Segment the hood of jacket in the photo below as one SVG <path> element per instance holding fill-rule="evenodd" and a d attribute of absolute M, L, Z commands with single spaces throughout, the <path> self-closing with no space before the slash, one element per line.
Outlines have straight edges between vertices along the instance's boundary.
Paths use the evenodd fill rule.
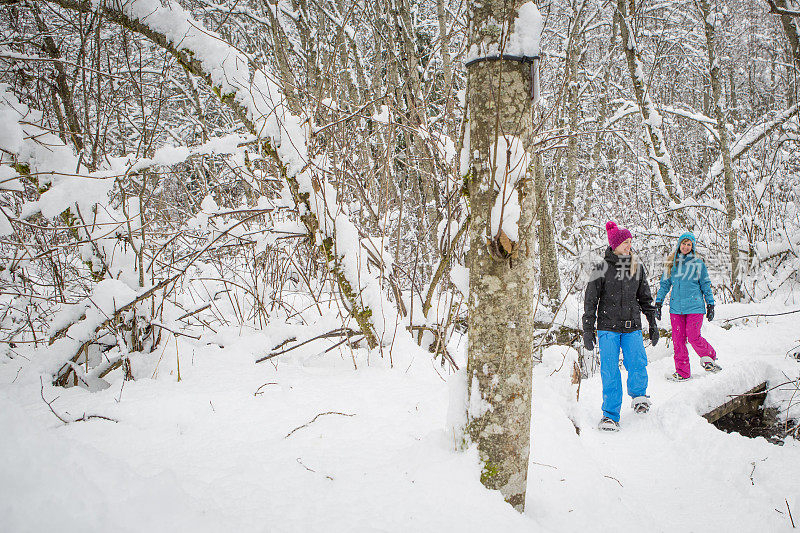
<path fill-rule="evenodd" d="M 696 248 L 696 238 L 692 232 L 687 231 L 678 237 L 675 247 L 675 257 L 678 258 L 682 255 L 680 252 L 680 245 L 684 240 L 688 239 L 692 241 L 692 249 L 688 255 L 686 256 L 690 257 L 695 256 Z"/>

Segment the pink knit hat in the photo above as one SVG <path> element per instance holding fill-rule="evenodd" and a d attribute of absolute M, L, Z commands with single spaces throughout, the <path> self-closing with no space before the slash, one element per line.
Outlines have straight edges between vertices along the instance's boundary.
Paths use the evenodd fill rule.
<path fill-rule="evenodd" d="M 619 228 L 616 223 L 612 221 L 607 221 L 606 227 L 609 244 L 612 250 L 616 249 L 621 243 L 630 238 L 632 238 L 632 235 L 628 229 L 624 228 Z"/>

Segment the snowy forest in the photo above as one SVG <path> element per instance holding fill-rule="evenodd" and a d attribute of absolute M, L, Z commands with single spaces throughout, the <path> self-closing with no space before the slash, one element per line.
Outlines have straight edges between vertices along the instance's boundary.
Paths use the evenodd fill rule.
<path fill-rule="evenodd" d="M 784 0 L 0 0 L 0 322 L 1 530 L 6 531 L 194 530 L 287 531 L 628 531 L 790 530 L 800 517 L 800 1 Z M 593 267 L 612 249 L 608 220 L 627 229 L 662 319 L 641 319 L 652 408 L 645 415 L 624 405 L 620 432 L 597 431 L 604 395 L 598 351 L 585 346 L 584 297 Z M 669 382 L 679 356 L 664 287 L 665 263 L 686 231 L 707 268 L 713 300 L 702 333 L 716 349 L 722 372 L 705 372 L 692 348 L 690 383 Z"/>

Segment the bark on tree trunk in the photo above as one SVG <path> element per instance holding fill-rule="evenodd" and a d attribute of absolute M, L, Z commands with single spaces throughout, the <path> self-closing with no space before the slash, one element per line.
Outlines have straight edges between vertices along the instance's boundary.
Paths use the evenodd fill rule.
<path fill-rule="evenodd" d="M 798 27 L 795 18 L 786 14 L 780 14 L 781 22 L 790 45 L 793 61 L 797 69 L 800 69 L 800 38 L 798 35 Z M 790 108 L 795 102 L 795 96 L 797 89 L 794 84 L 790 84 L 787 93 Z M 776 0 L 775 3 L 777 7 L 785 9 L 787 8 L 786 0 Z M 793 75 L 791 78 L 795 78 Z"/>
<path fill-rule="evenodd" d="M 529 180 L 522 180 L 517 189 L 521 208 L 517 257 L 504 260 L 495 259 L 488 251 L 487 242 L 491 239 L 490 216 L 497 194 L 493 185 L 494 173 L 490 152 L 503 135 L 523 136 L 530 131 L 531 113 L 528 65 L 504 60 L 478 62 L 469 68 L 470 149 L 472 172 L 469 187 L 471 212 L 469 265 L 470 274 L 468 369 L 470 406 L 466 432 L 478 448 L 482 464 L 481 482 L 488 488 L 500 490 L 505 500 L 520 511 L 524 510 L 530 442 L 532 344 L 535 265 L 533 248 L 534 197 Z M 470 28 L 469 44 L 485 50 L 492 44 L 499 45 L 512 27 L 522 1 L 489 0 L 484 2 L 472 1 L 469 6 Z"/>
<path fill-rule="evenodd" d="M 798 36 L 798 31 L 797 24 L 794 18 L 788 15 L 780 15 L 781 22 L 790 44 L 796 65 L 800 68 L 800 39 Z M 786 0 L 776 0 L 776 5 L 782 8 L 786 8 Z"/>
<path fill-rule="evenodd" d="M 70 85 L 64 65 L 61 61 L 61 52 L 50 34 L 50 30 L 40 15 L 39 8 L 33 3 L 31 9 L 38 28 L 45 36 L 43 40 L 43 49 L 51 58 L 55 59 L 53 66 L 56 72 L 53 87 L 55 92 L 61 100 L 64 110 L 64 117 L 70 133 L 70 138 L 77 152 L 82 152 L 84 145 L 80 121 L 74 105 L 73 92 Z M 54 108 L 58 110 L 58 105 L 54 101 Z"/>

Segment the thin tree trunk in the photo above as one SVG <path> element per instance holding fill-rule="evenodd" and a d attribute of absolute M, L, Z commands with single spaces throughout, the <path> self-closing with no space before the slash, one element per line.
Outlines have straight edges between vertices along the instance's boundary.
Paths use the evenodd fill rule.
<path fill-rule="evenodd" d="M 644 78 L 644 70 L 633 29 L 634 0 L 617 0 L 620 16 L 620 27 L 623 47 L 636 99 L 641 112 L 646 133 L 643 137 L 648 146 L 653 180 L 661 194 L 668 201 L 680 202 L 682 195 L 672 163 L 670 154 L 666 146 L 661 117 L 652 100 L 649 87 Z"/>
<path fill-rule="evenodd" d="M 542 162 L 541 154 L 535 154 L 533 167 L 534 173 L 534 183 L 536 202 L 536 214 L 538 225 L 537 235 L 539 248 L 540 267 L 541 271 L 540 278 L 540 284 L 541 292 L 547 296 L 553 309 L 558 305 L 560 298 L 560 278 L 558 268 L 558 259 L 554 241 L 555 237 L 555 229 L 553 225 L 546 193 L 547 185 Z"/>
<path fill-rule="evenodd" d="M 728 136 L 725 117 L 722 105 L 722 90 L 720 78 L 720 68 L 714 45 L 715 37 L 715 29 L 708 0 L 698 0 L 704 22 L 712 93 L 712 108 L 717 121 L 720 149 L 723 162 L 726 211 L 726 218 L 728 229 L 729 252 L 731 265 L 731 285 L 734 301 L 740 301 L 743 297 L 740 279 L 740 264 L 738 242 L 737 217 L 737 210 L 735 196 L 735 180 L 728 140 Z"/>
<path fill-rule="evenodd" d="M 53 38 L 47 25 L 41 17 L 38 6 L 31 4 L 32 13 L 37 24 L 39 31 L 45 36 L 43 40 L 43 49 L 50 57 L 56 60 L 52 63 L 56 71 L 54 89 L 61 101 L 64 111 L 64 117 L 69 130 L 69 136 L 77 152 L 81 152 L 84 145 L 80 122 L 74 103 L 72 90 L 69 83 L 64 65 L 61 61 L 61 53 Z M 55 101 L 53 106 L 58 109 Z"/>
<path fill-rule="evenodd" d="M 599 128 L 603 128 L 608 117 L 609 107 L 609 92 L 611 89 L 611 79 L 613 70 L 612 66 L 614 62 L 614 54 L 617 31 L 617 17 L 615 13 L 612 21 L 610 38 L 608 52 L 608 63 L 605 68 L 603 79 L 601 92 L 599 96 L 599 106 L 597 123 Z M 592 200 L 594 196 L 593 189 L 594 183 L 600 172 L 602 158 L 601 158 L 604 142 L 605 134 L 599 130 L 595 137 L 595 142 L 592 154 L 592 165 L 585 188 L 583 218 L 589 218 L 592 205 Z"/>
<path fill-rule="evenodd" d="M 578 175 L 578 138 L 577 134 L 580 106 L 580 85 L 578 79 L 578 68 L 582 52 L 581 48 L 582 40 L 581 32 L 583 15 L 585 10 L 585 3 L 582 3 L 576 11 L 567 46 L 567 56 L 565 68 L 567 87 L 567 104 L 568 130 L 569 135 L 567 149 L 567 169 L 564 204 L 564 233 L 568 234 L 573 223 L 575 197 Z"/>
<path fill-rule="evenodd" d="M 270 21 L 270 26 L 273 47 L 272 52 L 274 53 L 281 79 L 281 88 L 289 107 L 293 113 L 298 113 L 300 109 L 300 103 L 295 89 L 297 84 L 288 59 L 286 52 L 291 46 L 281 24 L 277 10 L 273 11 L 270 5 L 262 5 L 262 9 Z"/>
<path fill-rule="evenodd" d="M 452 62 L 450 52 L 450 42 L 447 24 L 447 12 L 445 8 L 445 0 L 437 0 L 437 17 L 439 26 L 440 40 L 440 52 L 442 59 L 443 91 L 445 99 L 445 116 L 452 116 L 454 100 L 451 96 L 452 90 L 453 73 L 451 64 Z"/>

